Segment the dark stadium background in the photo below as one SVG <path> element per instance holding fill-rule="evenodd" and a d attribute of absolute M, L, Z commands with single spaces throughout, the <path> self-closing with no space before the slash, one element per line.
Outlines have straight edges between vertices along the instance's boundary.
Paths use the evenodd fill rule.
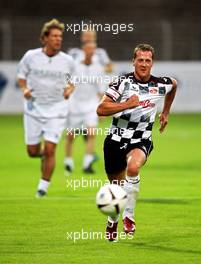
<path fill-rule="evenodd" d="M 65 23 L 78 23 L 82 20 L 86 21 L 90 20 L 94 23 L 134 23 L 134 34 L 125 31 L 115 36 L 109 32 L 102 32 L 98 34 L 98 44 L 107 50 L 113 60 L 127 60 L 131 57 L 130 52 L 137 43 L 142 42 L 149 42 L 157 49 L 157 60 L 201 60 L 201 18 L 200 14 L 201 6 L 201 1 L 193 0 L 189 1 L 183 0 L 142 0 L 138 1 L 124 0 L 109 1 L 105 0 L 96 0 L 92 1 L 82 0 L 60 0 L 56 1 L 52 0 L 41 1 L 37 0 L 31 1 L 22 0 L 20 1 L 1 1 L 0 16 L 0 60 L 19 60 L 27 49 L 38 47 L 38 40 L 39 30 L 42 24 L 51 18 L 55 17 L 61 20 Z M 65 35 L 63 48 L 65 49 L 79 45 L 79 33 L 75 36 L 68 32 Z"/>

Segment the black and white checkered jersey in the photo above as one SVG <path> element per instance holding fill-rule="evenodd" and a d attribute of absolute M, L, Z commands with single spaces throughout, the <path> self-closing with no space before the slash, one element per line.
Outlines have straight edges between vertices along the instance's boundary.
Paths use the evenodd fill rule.
<path fill-rule="evenodd" d="M 159 77 L 151 76 L 148 82 L 141 82 L 135 78 L 134 73 L 132 72 L 120 77 L 114 82 L 110 84 L 105 94 L 111 98 L 116 102 L 123 102 L 135 94 L 139 96 L 140 105 L 137 107 L 132 109 L 128 109 L 113 115 L 113 120 L 110 129 L 111 138 L 116 141 L 120 142 L 137 143 L 143 139 L 147 139 L 151 140 L 152 128 L 154 123 L 158 105 L 160 100 L 165 97 L 166 94 L 171 91 L 173 85 L 171 78 L 167 77 Z"/>

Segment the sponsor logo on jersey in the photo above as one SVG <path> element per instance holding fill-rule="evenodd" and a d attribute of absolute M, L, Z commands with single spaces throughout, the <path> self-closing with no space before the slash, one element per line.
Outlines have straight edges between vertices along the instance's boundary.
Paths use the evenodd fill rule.
<path fill-rule="evenodd" d="M 158 91 L 158 89 L 156 88 L 150 88 L 149 91 L 151 94 L 156 94 Z"/>
<path fill-rule="evenodd" d="M 140 102 L 140 106 L 142 106 L 144 108 L 150 107 L 154 107 L 155 105 L 155 103 L 153 103 L 149 100 L 145 100 Z"/>
<path fill-rule="evenodd" d="M 137 92 L 139 92 L 139 87 L 136 85 L 131 85 L 131 90 Z"/>
<path fill-rule="evenodd" d="M 128 145 L 128 143 L 124 143 L 124 145 L 119 148 L 121 149 L 126 149 Z"/>

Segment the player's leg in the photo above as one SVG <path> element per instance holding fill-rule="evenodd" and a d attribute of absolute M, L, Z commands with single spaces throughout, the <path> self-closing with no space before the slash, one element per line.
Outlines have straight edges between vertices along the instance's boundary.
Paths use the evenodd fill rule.
<path fill-rule="evenodd" d="M 123 181 L 124 182 L 126 174 L 126 169 L 124 169 L 121 171 L 113 173 L 109 173 L 107 174 L 108 180 L 109 180 L 111 184 L 115 184 L 122 185 Z M 118 222 L 119 218 L 119 215 L 118 215 L 114 217 L 110 217 L 109 215 L 108 219 L 110 222 L 115 221 L 113 222 Z"/>
<path fill-rule="evenodd" d="M 94 149 L 93 156 L 93 162 L 92 163 L 100 159 L 99 158 L 99 157 L 95 150 Z M 86 133 L 84 129 L 83 131 L 83 137 L 85 144 L 87 142 L 88 138 L 87 131 Z"/>
<path fill-rule="evenodd" d="M 55 161 L 56 147 L 61 137 L 63 129 L 64 129 L 66 121 L 65 119 L 60 119 L 54 118 L 56 119 L 48 119 L 43 125 L 43 129 L 42 127 L 44 140 L 43 158 L 43 162 L 41 178 L 38 185 L 37 197 L 43 197 L 47 192 L 55 166 Z"/>
<path fill-rule="evenodd" d="M 95 127 L 91 126 L 92 127 L 87 127 L 87 134 L 86 149 L 84 158 L 83 163 L 83 168 L 84 172 L 89 173 L 94 173 L 94 171 L 92 167 L 92 164 L 94 160 L 94 156 L 95 142 L 95 136 L 96 138 L 95 131 Z"/>
<path fill-rule="evenodd" d="M 41 145 L 42 128 L 42 124 L 39 119 L 36 118 L 26 114 L 24 114 L 24 127 L 25 137 L 25 141 L 27 148 L 27 152 L 29 156 L 34 158 L 41 157 L 42 157 L 43 153 L 43 151 Z"/>
<path fill-rule="evenodd" d="M 43 153 L 43 149 L 41 143 L 39 143 L 35 145 L 27 145 L 27 152 L 30 157 L 35 158 L 41 158 L 41 172 L 42 174 L 43 166 L 43 160 L 44 162 Z"/>
<path fill-rule="evenodd" d="M 108 216 L 108 220 L 106 228 L 106 236 L 109 241 L 114 241 L 117 237 L 117 230 L 119 218 L 120 215 L 113 216 L 115 217 Z M 126 171 L 126 169 L 123 169 L 122 171 L 114 173 L 108 173 L 107 176 L 111 184 L 117 184 L 122 185 L 122 183 L 125 179 Z"/>
<path fill-rule="evenodd" d="M 64 162 L 65 168 L 69 173 L 73 171 L 74 167 L 74 162 L 72 156 L 73 158 L 73 144 L 75 136 L 74 133 L 71 132 L 70 131 L 66 137 L 65 144 L 65 157 Z"/>
<path fill-rule="evenodd" d="M 109 135 L 105 140 L 104 145 L 104 153 L 105 169 L 107 174 L 108 180 L 109 178 L 110 183 L 123 185 L 122 184 L 123 180 L 124 181 L 126 173 L 126 165 L 127 167 L 126 158 L 126 153 L 125 149 L 121 149 L 121 145 L 120 143 L 113 140 L 112 140 Z M 117 228 L 119 217 L 119 215 L 118 215 L 114 217 L 108 217 L 108 220 L 106 230 L 106 237 L 111 241 L 115 240 L 115 239 L 117 235 Z"/>
<path fill-rule="evenodd" d="M 124 183 L 126 174 L 126 168 L 118 172 L 112 173 L 108 173 L 107 175 L 108 179 L 111 184 L 117 184 L 121 186 Z M 109 217 L 109 220 L 117 222 L 119 218 L 119 216 L 115 216 L 117 217 Z"/>
<path fill-rule="evenodd" d="M 55 167 L 55 158 L 56 146 L 58 145 L 52 142 L 46 141 L 44 143 L 44 150 L 43 155 L 44 159 L 43 164 L 43 171 L 42 178 L 43 180 L 50 181 Z"/>
<path fill-rule="evenodd" d="M 96 129 L 98 125 L 98 117 L 96 113 L 96 109 L 93 110 L 95 111 L 92 111 L 89 113 L 83 115 L 83 123 L 84 125 L 87 129 L 87 135 L 86 148 L 85 155 L 83 163 L 83 166 L 84 172 L 89 173 L 94 173 L 94 171 L 92 167 L 93 162 L 96 160 L 94 153 L 95 153 L 95 145 L 96 133 Z"/>
<path fill-rule="evenodd" d="M 43 151 L 41 147 L 41 143 L 37 143 L 39 144 L 31 145 L 27 145 L 27 152 L 29 156 L 35 158 L 36 156 L 36 158 L 40 157 L 40 159 L 43 155 Z"/>
<path fill-rule="evenodd" d="M 146 156 L 144 152 L 140 149 L 137 148 L 130 151 L 127 156 L 127 173 L 126 178 L 124 184 L 124 188 L 127 193 L 128 197 L 128 202 L 126 207 L 123 213 L 124 231 L 127 233 L 134 233 L 135 229 L 134 213 L 134 209 L 136 205 L 136 202 L 138 197 L 140 185 L 140 179 L 139 172 L 141 167 L 142 167 L 146 160 Z"/>
<path fill-rule="evenodd" d="M 75 137 L 75 136 L 80 134 L 81 130 L 80 128 L 82 123 L 82 116 L 77 114 L 75 115 L 71 113 L 68 117 L 67 128 L 67 135 L 65 139 L 65 152 L 64 165 L 67 172 L 70 173 L 72 172 L 74 168 L 73 153 L 73 145 Z"/>
<path fill-rule="evenodd" d="M 38 187 L 38 194 L 42 196 L 45 195 L 48 189 L 55 166 L 55 158 L 56 144 L 52 142 L 45 141 L 44 143 L 43 162 L 42 170 L 42 174 Z"/>
<path fill-rule="evenodd" d="M 30 116 L 25 114 L 24 117 L 24 122 L 25 138 L 25 142 L 27 146 L 27 152 L 30 157 L 35 158 L 41 158 L 41 171 L 42 173 L 43 165 L 43 150 L 41 142 L 42 132 L 42 123 L 40 119 L 35 117 Z"/>

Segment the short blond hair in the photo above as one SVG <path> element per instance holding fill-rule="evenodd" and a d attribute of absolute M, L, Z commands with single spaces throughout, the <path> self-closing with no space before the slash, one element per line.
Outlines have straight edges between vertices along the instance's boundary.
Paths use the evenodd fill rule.
<path fill-rule="evenodd" d="M 97 32 L 95 30 L 91 30 L 87 27 L 85 26 L 81 32 L 80 36 L 81 36 L 82 39 L 83 37 L 83 36 L 87 34 L 88 33 L 90 33 L 94 35 L 94 40 L 92 41 L 96 41 L 97 39 Z"/>
<path fill-rule="evenodd" d="M 58 21 L 60 20 L 54 19 L 53 19 L 49 21 L 44 24 L 41 30 L 40 39 L 42 43 L 44 41 L 44 37 L 49 35 L 51 30 L 53 29 L 57 29 L 61 31 L 63 33 L 65 28 L 64 24 L 60 22 Z"/>

